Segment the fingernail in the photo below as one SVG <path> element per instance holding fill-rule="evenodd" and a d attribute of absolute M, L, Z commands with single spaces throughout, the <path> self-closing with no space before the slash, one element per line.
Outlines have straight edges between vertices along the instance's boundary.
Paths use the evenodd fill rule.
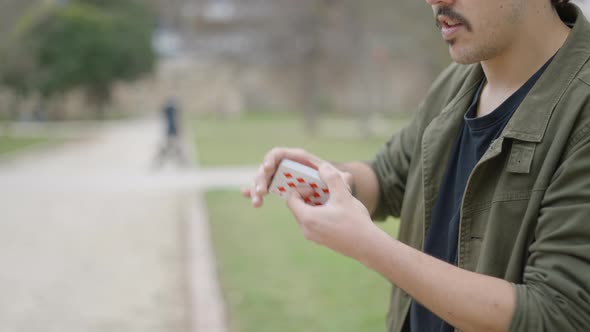
<path fill-rule="evenodd" d="M 256 205 L 257 204 L 261 201 L 260 200 L 258 196 L 254 196 L 252 199 L 252 204 Z"/>

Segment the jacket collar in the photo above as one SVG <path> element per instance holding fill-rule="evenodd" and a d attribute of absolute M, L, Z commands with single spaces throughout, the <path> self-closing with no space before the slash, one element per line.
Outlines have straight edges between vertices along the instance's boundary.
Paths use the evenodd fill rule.
<path fill-rule="evenodd" d="M 551 116 L 559 101 L 562 97 L 590 56 L 590 24 L 583 15 L 579 8 L 574 5 L 570 4 L 559 10 L 560 17 L 566 22 L 575 22 L 571 32 L 566 41 L 544 73 L 539 79 L 533 88 L 528 94 L 507 125 L 502 136 L 528 142 L 538 143 L 542 141 Z"/>

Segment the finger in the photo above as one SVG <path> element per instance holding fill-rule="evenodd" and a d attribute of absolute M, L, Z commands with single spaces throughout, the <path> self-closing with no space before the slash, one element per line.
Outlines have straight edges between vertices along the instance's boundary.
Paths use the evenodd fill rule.
<path fill-rule="evenodd" d="M 301 148 L 274 148 L 265 156 L 263 164 L 265 168 L 275 170 L 283 159 L 289 159 L 300 163 L 310 167 L 317 170 L 322 161 L 320 159 Z"/>
<path fill-rule="evenodd" d="M 240 189 L 242 196 L 246 198 L 251 198 L 251 188 L 248 187 L 244 187 Z"/>
<path fill-rule="evenodd" d="M 312 187 L 305 185 L 306 186 L 297 185 L 295 189 L 303 199 L 307 198 L 311 196 L 315 193 L 314 189 Z"/>
<path fill-rule="evenodd" d="M 281 148 L 277 147 L 272 149 L 266 154 L 260 167 L 255 178 L 255 192 L 260 195 L 264 195 L 268 193 L 268 188 L 277 169 L 280 162 L 284 157 L 283 157 L 286 153 L 287 148 Z"/>
<path fill-rule="evenodd" d="M 322 164 L 319 168 L 319 174 L 321 179 L 327 186 L 330 193 L 330 200 L 340 200 L 344 198 L 348 195 L 350 195 L 350 191 L 349 187 L 345 182 L 339 171 L 331 164 L 326 162 Z"/>
<path fill-rule="evenodd" d="M 262 206 L 263 202 L 263 196 L 257 193 L 255 189 L 255 182 L 248 190 L 250 195 L 252 207 L 258 208 Z"/>
<path fill-rule="evenodd" d="M 262 206 L 263 204 L 263 198 L 261 196 L 257 195 L 253 195 L 252 198 L 252 206 L 256 208 L 258 208 Z"/>
<path fill-rule="evenodd" d="M 291 211 L 297 221 L 301 225 L 303 218 L 303 216 L 310 207 L 304 201 L 301 195 L 294 189 L 289 195 L 287 201 L 287 206 Z"/>
<path fill-rule="evenodd" d="M 270 150 L 265 156 L 262 163 L 261 168 L 259 171 L 259 177 L 256 178 L 257 191 L 264 194 L 267 190 L 272 178 L 273 177 L 280 162 L 283 158 L 282 156 L 284 153 L 285 148 L 278 148 L 278 147 Z"/>
<path fill-rule="evenodd" d="M 274 174 L 275 170 L 267 171 L 265 165 L 261 165 L 258 170 L 255 177 L 254 184 L 252 191 L 252 195 L 262 196 L 268 193 L 268 187 L 270 180 Z"/>

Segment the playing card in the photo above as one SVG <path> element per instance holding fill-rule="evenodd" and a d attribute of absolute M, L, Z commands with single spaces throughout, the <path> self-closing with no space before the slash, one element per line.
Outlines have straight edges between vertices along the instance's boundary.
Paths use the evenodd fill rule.
<path fill-rule="evenodd" d="M 274 176 L 269 189 L 270 192 L 286 200 L 290 193 L 298 187 L 308 187 L 313 189 L 313 194 L 303 199 L 309 205 L 319 206 L 323 205 L 329 198 L 329 191 L 327 187 L 321 180 L 318 171 L 310 167 L 288 159 L 283 159 L 280 164 Z"/>

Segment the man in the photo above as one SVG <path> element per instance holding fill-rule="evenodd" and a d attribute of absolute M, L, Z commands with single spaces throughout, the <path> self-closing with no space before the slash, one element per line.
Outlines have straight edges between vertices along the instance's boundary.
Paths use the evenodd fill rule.
<path fill-rule="evenodd" d="M 176 162 L 178 166 L 184 166 L 188 163 L 182 144 L 182 139 L 180 135 L 180 112 L 175 98 L 169 98 L 163 106 L 161 113 L 165 128 L 165 136 L 163 142 L 159 148 L 154 161 L 155 168 L 159 168 L 163 166 L 167 158 Z"/>
<path fill-rule="evenodd" d="M 388 331 L 581 331 L 590 328 L 590 144 L 590 24 L 575 6 L 564 1 L 537 0 L 428 0 L 454 62 L 435 82 L 410 125 L 392 138 L 370 163 L 354 162 L 334 166 L 303 150 L 276 148 L 268 153 L 255 179 L 254 188 L 242 190 L 258 208 L 278 163 L 282 158 L 290 158 L 317 167 L 331 194 L 329 203 L 322 207 L 310 207 L 303 202 L 304 191 L 289 196 L 288 205 L 306 238 L 357 260 L 386 277 L 393 285 L 388 321 Z M 400 216 L 399 241 L 391 238 L 370 221 L 388 216 Z"/>

